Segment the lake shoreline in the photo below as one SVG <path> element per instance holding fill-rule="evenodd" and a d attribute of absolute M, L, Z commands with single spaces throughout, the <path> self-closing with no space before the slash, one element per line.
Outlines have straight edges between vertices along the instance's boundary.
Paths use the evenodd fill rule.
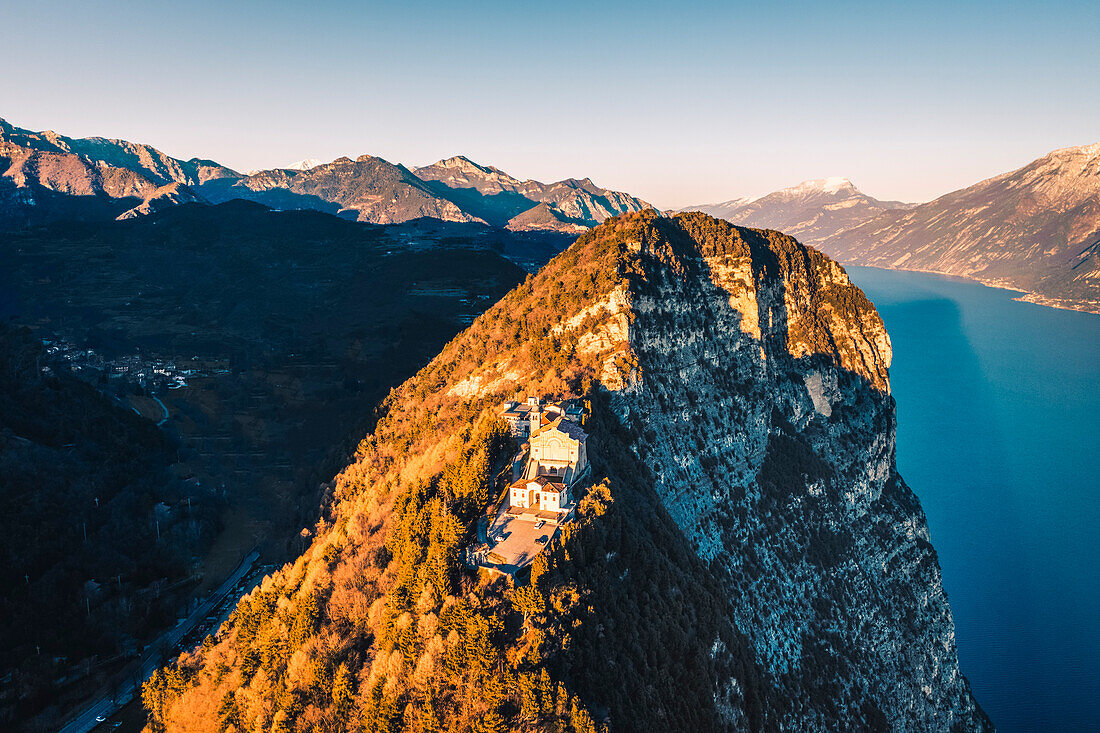
<path fill-rule="evenodd" d="M 1056 298 L 1008 284 L 1003 280 L 980 278 L 930 269 L 898 267 L 885 267 L 854 262 L 842 262 L 842 267 L 860 267 L 890 272 L 905 272 L 939 276 L 947 279 L 980 284 L 990 288 L 1018 293 L 1012 300 L 1060 310 L 1085 313 L 1093 315 L 1100 315 L 1100 303 Z"/>

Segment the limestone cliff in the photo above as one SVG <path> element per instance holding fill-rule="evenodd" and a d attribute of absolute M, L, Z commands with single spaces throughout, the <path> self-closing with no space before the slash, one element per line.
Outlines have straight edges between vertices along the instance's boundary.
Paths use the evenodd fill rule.
<path fill-rule="evenodd" d="M 774 721 L 784 728 L 832 730 L 857 720 L 907 730 L 948 729 L 957 724 L 979 727 L 984 720 L 957 665 L 953 624 L 922 510 L 895 468 L 895 409 L 889 391 L 890 340 L 874 308 L 835 262 L 781 234 L 738 229 L 698 214 L 651 222 L 652 229 L 632 243 L 638 265 L 632 277 L 630 347 L 637 361 L 634 379 L 612 399 L 621 418 L 638 437 L 632 449 L 652 468 L 656 489 L 675 520 L 732 592 L 736 626 L 750 638 L 757 658 L 790 700 L 801 700 Z"/>
<path fill-rule="evenodd" d="M 889 339 L 872 305 L 833 261 L 777 232 L 739 228 L 697 213 L 667 218 L 646 212 L 609 219 L 507 295 L 385 401 L 383 418 L 334 485 L 335 504 L 308 551 L 249 595 L 220 634 L 156 678 L 144 696 L 156 729 L 298 729 L 329 725 L 385 730 L 923 730 L 983 730 L 991 727 L 958 667 L 952 619 L 922 511 L 894 467 L 894 405 L 888 391 Z M 491 415 L 501 399 L 525 393 L 587 396 L 592 486 L 581 486 L 578 516 L 516 582 L 474 574 L 457 560 L 496 493 L 491 478 L 501 454 Z"/>

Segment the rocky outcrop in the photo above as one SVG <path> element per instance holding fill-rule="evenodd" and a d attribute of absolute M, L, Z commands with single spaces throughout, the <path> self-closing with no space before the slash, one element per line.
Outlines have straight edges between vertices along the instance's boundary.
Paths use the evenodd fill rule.
<path fill-rule="evenodd" d="M 543 202 L 510 219 L 505 225 L 507 229 L 514 231 L 544 231 L 549 230 L 570 233 L 579 233 L 587 230 L 589 226 L 566 215 L 553 204 Z"/>
<path fill-rule="evenodd" d="M 658 494 L 700 554 L 729 585 L 737 627 L 750 638 L 758 658 L 788 700 L 806 701 L 779 713 L 779 727 L 796 730 L 887 726 L 895 730 L 942 730 L 983 727 L 986 723 L 958 667 L 952 619 L 922 510 L 895 468 L 895 409 L 889 391 L 890 340 L 874 308 L 836 263 L 778 233 L 741 230 L 698 214 L 651 222 L 652 230 L 631 243 L 637 254 L 629 344 L 637 365 L 634 379 L 613 398 L 622 419 L 638 437 L 634 452 L 652 468 Z"/>
<path fill-rule="evenodd" d="M 219 722 L 193 712 L 219 709 L 244 726 L 306 729 L 322 718 L 395 730 L 488 728 L 544 730 L 983 730 L 991 728 L 959 668 L 951 616 L 920 504 L 898 475 L 894 460 L 894 405 L 889 393 L 890 342 L 876 310 L 836 263 L 779 232 L 745 229 L 696 213 L 667 218 L 649 211 L 615 218 L 593 229 L 484 313 L 415 377 L 390 393 L 377 429 L 360 444 L 354 462 L 335 480 L 336 505 L 306 555 L 263 582 L 218 636 L 156 679 L 145 697 L 158 725 L 180 730 L 215 730 Z M 476 519 L 493 505 L 490 462 L 479 446 L 501 400 L 521 394 L 560 395 L 583 393 L 592 409 L 585 422 L 593 486 L 579 488 L 578 521 L 551 542 L 519 585 L 463 570 L 456 559 L 476 536 Z M 324 674 L 330 668 L 359 682 L 338 699 L 328 695 Z M 292 627 L 290 647 L 277 648 Z"/>
<path fill-rule="evenodd" d="M 874 307 L 835 261 L 781 233 L 740 228 L 698 213 L 663 218 L 649 213 L 613 220 L 581 238 L 578 247 L 617 242 L 623 285 L 567 314 L 552 332 L 570 336 L 574 360 L 584 360 L 610 397 L 610 405 L 629 436 L 634 459 L 645 466 L 657 496 L 700 557 L 725 586 L 735 627 L 744 634 L 775 693 L 764 727 L 789 730 L 887 729 L 900 730 L 978 730 L 991 727 L 959 669 L 952 618 L 923 511 L 895 468 L 895 406 L 889 389 L 890 340 Z M 479 376 L 487 390 L 513 391 L 514 360 L 500 360 Z M 570 279 L 550 265 L 539 277 Z"/>
<path fill-rule="evenodd" d="M 124 212 L 117 217 L 120 221 L 154 213 L 176 205 L 187 203 L 199 203 L 204 201 L 188 187 L 174 182 L 157 188 L 151 192 L 147 192 L 142 203 Z"/>

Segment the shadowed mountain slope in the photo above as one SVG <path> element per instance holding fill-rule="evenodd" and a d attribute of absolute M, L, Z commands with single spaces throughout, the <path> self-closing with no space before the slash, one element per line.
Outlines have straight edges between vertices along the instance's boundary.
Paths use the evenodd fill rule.
<path fill-rule="evenodd" d="M 211 161 L 196 159 L 185 161 L 173 158 L 150 146 L 102 138 L 73 139 L 51 131 L 31 132 L 0 120 L 0 229 L 14 229 L 61 220 L 98 220 L 149 213 L 169 205 L 199 201 L 193 189 L 202 183 L 216 178 L 239 175 Z"/>
<path fill-rule="evenodd" d="M 399 223 L 424 217 L 456 222 L 481 222 L 478 217 L 467 214 L 452 202 L 439 197 L 406 168 L 369 155 L 362 155 L 353 161 L 344 157 L 329 163 L 300 170 L 278 169 L 264 171 L 235 180 L 215 180 L 202 187 L 203 195 L 215 202 L 238 198 L 253 200 L 278 209 L 315 209 L 353 220 L 382 224 Z"/>
<path fill-rule="evenodd" d="M 431 183 L 434 191 L 456 202 L 466 210 L 493 224 L 516 230 L 553 230 L 572 233 L 579 232 L 603 222 L 609 217 L 653 208 L 648 203 L 627 194 L 598 187 L 589 179 L 569 179 L 549 184 L 531 180 L 521 181 L 492 166 L 482 166 L 462 156 L 455 156 L 415 170 L 417 176 Z"/>
<path fill-rule="evenodd" d="M 11 647 L 0 653 L 0 675 L 9 681 L 0 697 L 0 729 L 58 730 L 57 715 L 77 709 L 82 689 L 72 685 L 91 670 L 93 682 L 106 682 L 120 667 L 97 664 L 150 642 L 194 596 L 218 584 L 255 545 L 271 563 L 300 550 L 296 533 L 315 520 L 332 478 L 372 423 L 377 402 L 431 359 L 445 343 L 527 275 L 497 251 L 529 246 L 527 235 L 431 220 L 384 227 L 356 223 L 313 211 L 274 212 L 259 204 L 240 200 L 214 206 L 187 204 L 128 221 L 60 223 L 0 236 L 0 320 L 33 326 L 13 379 L 0 372 L 0 482 L 9 506 L 8 557 L 20 591 L 8 594 L 18 611 L 4 618 Z M 141 387 L 129 366 L 141 367 L 147 376 L 164 364 L 187 381 L 183 388 Z M 35 359 L 44 338 L 72 343 L 79 372 L 58 357 Z M 35 368 L 50 365 L 58 378 L 35 381 Z M 169 416 L 157 427 L 163 412 L 147 391 L 152 389 Z M 118 372 L 101 360 L 129 360 Z M 133 413 L 145 402 L 153 421 Z M 7 340 L 0 338 L 0 355 L 7 359 Z M 101 361 L 82 356 L 91 347 Z"/>

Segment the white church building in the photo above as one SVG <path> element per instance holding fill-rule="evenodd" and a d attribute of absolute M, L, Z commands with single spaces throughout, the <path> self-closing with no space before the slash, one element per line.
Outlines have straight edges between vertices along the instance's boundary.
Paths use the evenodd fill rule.
<path fill-rule="evenodd" d="M 529 440 L 529 458 L 522 478 L 510 485 L 509 503 L 511 508 L 562 513 L 572 508 L 572 498 L 570 488 L 588 466 L 586 441 L 587 435 L 581 426 L 563 417 L 559 417 L 552 422 L 534 431 Z"/>

